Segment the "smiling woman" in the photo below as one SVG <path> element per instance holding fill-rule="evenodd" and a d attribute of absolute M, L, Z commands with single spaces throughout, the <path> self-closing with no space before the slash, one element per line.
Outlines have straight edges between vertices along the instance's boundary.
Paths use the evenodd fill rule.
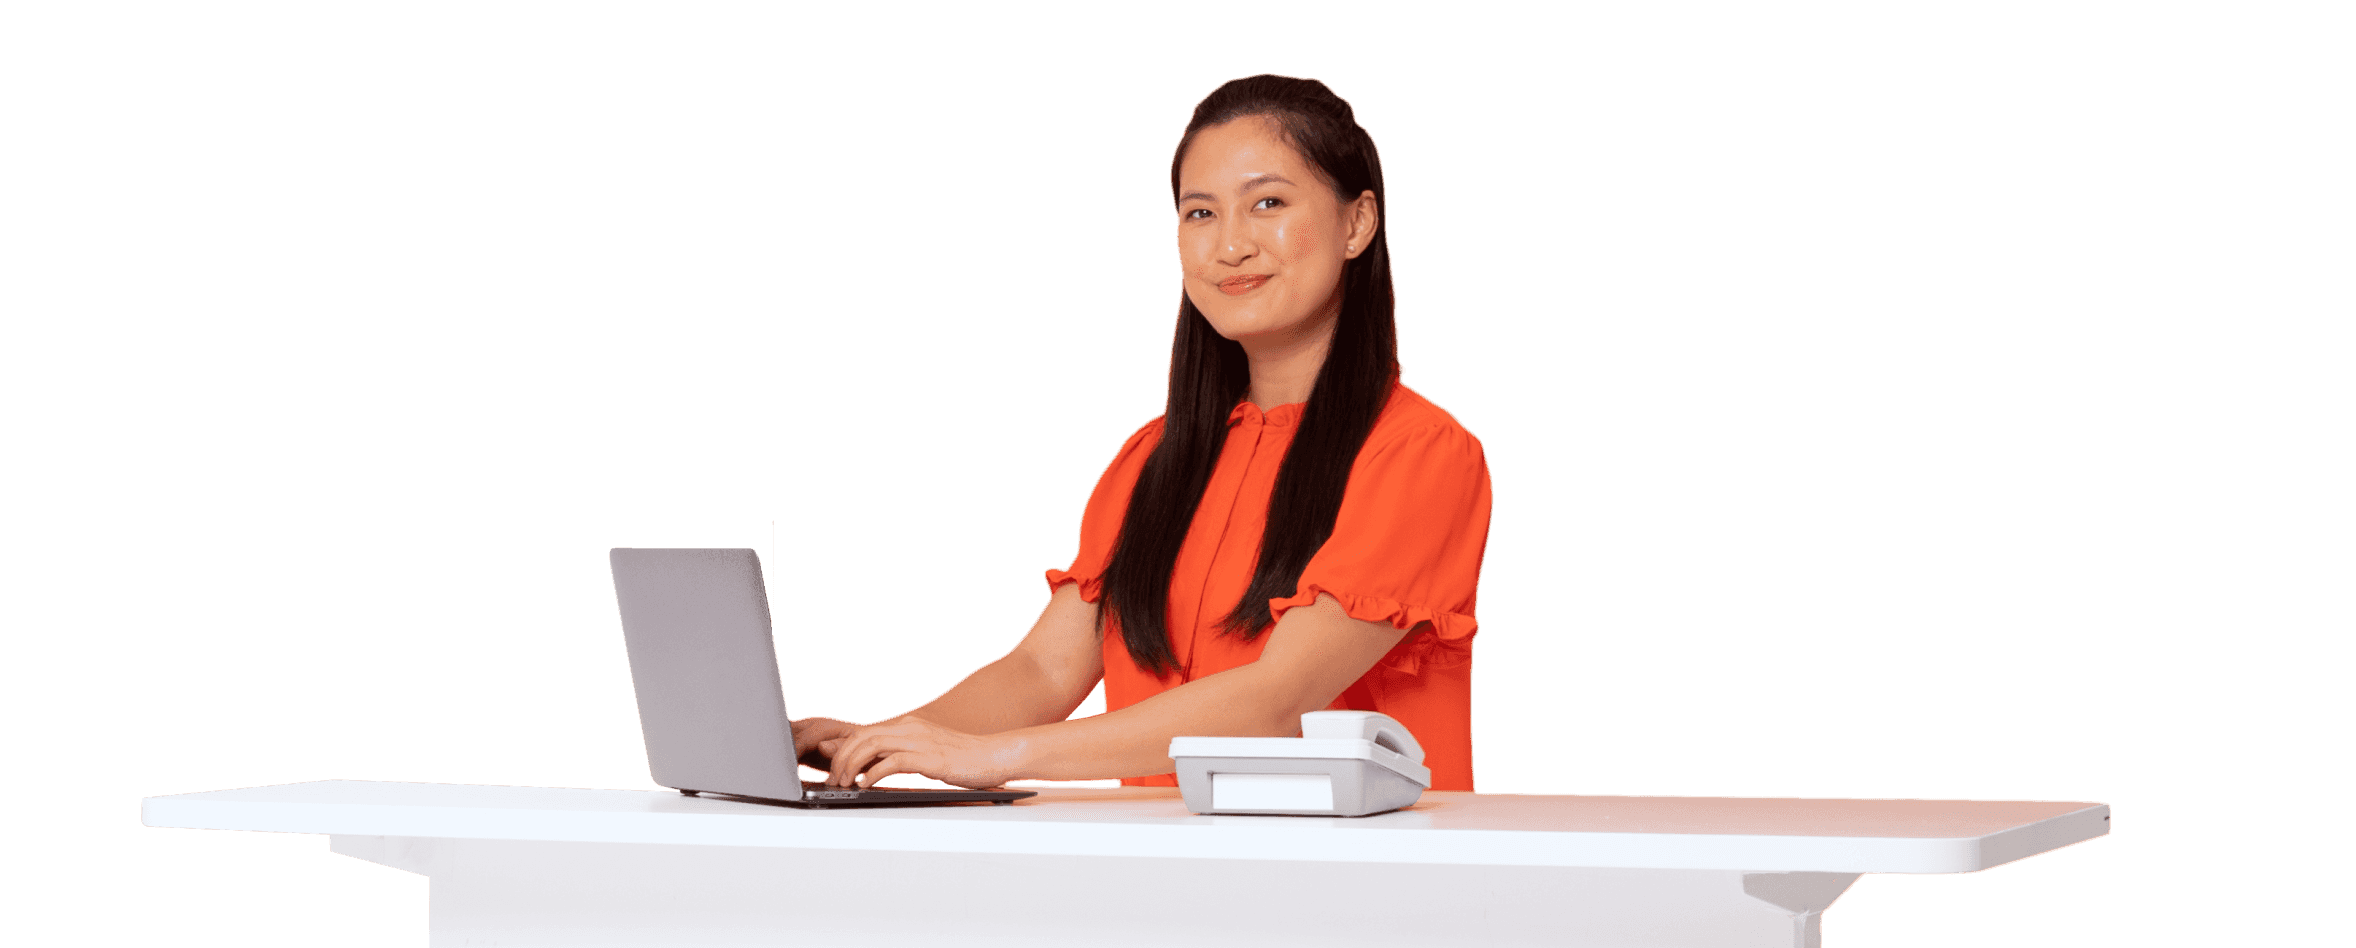
<path fill-rule="evenodd" d="M 918 710 L 869 727 L 815 717 L 793 723 L 798 753 L 838 784 L 865 784 L 904 771 L 976 788 L 1016 779 L 1122 778 L 1130 784 L 1171 785 L 1170 737 L 1297 735 L 1299 714 L 1322 708 L 1383 711 L 1419 737 L 1437 790 L 1472 790 L 1469 714 L 1470 654 L 1477 580 L 1489 522 L 1490 490 L 1481 444 L 1443 411 L 1399 384 L 1380 158 L 1346 103 L 1317 81 L 1263 75 L 1227 83 L 1197 106 L 1172 163 L 1183 281 L 1165 413 L 1130 437 L 1098 484 L 1083 518 L 1080 549 L 1069 569 L 1048 571 L 1051 602 L 1016 649 Z M 1106 685 L 1107 714 L 1066 720 L 1100 680 Z"/>

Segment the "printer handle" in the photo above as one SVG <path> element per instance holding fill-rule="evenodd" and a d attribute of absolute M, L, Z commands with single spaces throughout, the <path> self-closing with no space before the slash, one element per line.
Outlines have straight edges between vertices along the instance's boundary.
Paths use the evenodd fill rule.
<path fill-rule="evenodd" d="M 1366 739 L 1420 764 L 1424 759 L 1424 752 L 1410 732 L 1398 721 L 1382 713 L 1366 711 L 1328 711 L 1305 712 L 1301 719 L 1301 733 L 1304 738 L 1345 739 Z"/>

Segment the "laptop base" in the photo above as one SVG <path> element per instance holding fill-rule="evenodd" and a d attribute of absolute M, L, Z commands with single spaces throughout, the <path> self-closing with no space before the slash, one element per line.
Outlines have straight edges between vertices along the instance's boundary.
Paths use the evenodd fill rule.
<path fill-rule="evenodd" d="M 1009 805 L 1016 800 L 1037 795 L 1035 790 L 960 790 L 917 788 L 839 788 L 817 783 L 804 783 L 804 800 L 793 800 L 709 791 L 678 789 L 682 795 L 721 797 L 749 802 L 806 809 L 825 809 L 839 807 L 924 806 L 959 803 L 990 803 L 996 805 Z"/>

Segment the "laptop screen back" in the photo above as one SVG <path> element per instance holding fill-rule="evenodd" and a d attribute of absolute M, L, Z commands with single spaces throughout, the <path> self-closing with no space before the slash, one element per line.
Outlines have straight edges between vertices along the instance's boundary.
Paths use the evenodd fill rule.
<path fill-rule="evenodd" d="M 611 564 L 653 782 L 665 787 L 786 800 L 799 800 L 801 788 L 778 672 L 769 611 L 757 555 L 750 549 L 616 549 L 611 550 Z"/>

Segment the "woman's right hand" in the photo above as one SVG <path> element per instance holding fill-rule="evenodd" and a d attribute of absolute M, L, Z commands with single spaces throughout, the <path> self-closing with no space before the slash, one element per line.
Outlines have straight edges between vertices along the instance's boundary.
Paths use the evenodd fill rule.
<path fill-rule="evenodd" d="M 831 757 L 821 745 L 839 740 L 852 734 L 858 725 L 827 718 L 814 717 L 790 721 L 797 759 L 800 763 L 822 771 L 831 771 Z"/>

